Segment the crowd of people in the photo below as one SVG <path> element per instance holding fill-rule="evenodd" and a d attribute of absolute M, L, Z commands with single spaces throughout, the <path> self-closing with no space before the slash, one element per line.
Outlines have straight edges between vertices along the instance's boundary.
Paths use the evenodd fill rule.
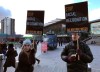
<path fill-rule="evenodd" d="M 5 62 L 3 66 L 4 67 L 3 72 L 6 72 L 8 67 L 12 67 L 11 66 L 15 68 L 15 72 L 33 72 L 34 70 L 34 65 L 36 62 L 37 61 L 39 65 L 40 61 L 39 59 L 35 57 L 37 50 L 37 46 L 38 42 L 32 40 L 32 41 L 29 39 L 25 39 L 22 44 L 21 49 L 21 53 L 20 51 L 19 56 L 14 46 L 14 44 L 8 44 L 4 43 L 0 44 L 0 54 L 3 54 L 3 56 L 2 60 L 5 59 Z M 15 63 L 16 65 L 16 58 L 14 57 L 18 56 L 18 60 L 19 60 L 17 67 L 16 67 Z"/>
<path fill-rule="evenodd" d="M 35 56 L 37 51 L 37 45 L 38 43 L 36 41 L 32 40 L 32 41 L 28 39 L 27 39 L 25 40 L 24 40 L 22 44 L 21 51 L 19 54 L 19 57 L 17 53 L 18 52 L 14 49 L 14 45 L 12 44 L 8 44 L 8 48 L 6 44 L 2 44 L 1 46 L 2 50 L 0 50 L 0 53 L 3 53 L 6 57 L 6 59 L 4 65 L 4 71 L 2 72 L 6 72 L 7 71 L 7 67 L 11 67 L 10 66 L 14 67 L 15 69 L 15 72 L 33 72 L 34 70 L 34 66 L 37 60 L 38 64 L 40 63 L 40 60 Z M 65 62 L 67 63 L 67 72 L 87 72 L 88 67 L 88 63 L 91 63 L 93 60 L 93 55 L 88 45 L 80 40 L 80 35 L 77 33 L 72 33 L 71 37 L 71 41 L 67 44 L 61 53 L 61 59 Z M 15 61 L 16 61 L 15 57 L 18 56 L 18 60 L 19 60 L 17 67 L 15 68 Z"/>

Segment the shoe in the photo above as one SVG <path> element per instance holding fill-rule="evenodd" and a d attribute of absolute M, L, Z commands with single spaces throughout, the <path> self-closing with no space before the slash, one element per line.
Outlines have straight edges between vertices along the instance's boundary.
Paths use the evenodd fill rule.
<path fill-rule="evenodd" d="M 38 60 L 38 65 L 40 62 L 40 60 Z"/>

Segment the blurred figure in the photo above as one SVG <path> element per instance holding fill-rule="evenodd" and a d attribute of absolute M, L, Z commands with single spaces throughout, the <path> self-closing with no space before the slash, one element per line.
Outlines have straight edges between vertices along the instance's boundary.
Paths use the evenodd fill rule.
<path fill-rule="evenodd" d="M 5 43 L 3 43 L 2 46 L 2 52 L 4 56 L 3 60 L 4 58 L 5 60 L 7 48 L 7 44 Z"/>
<path fill-rule="evenodd" d="M 2 49 L 2 44 L 0 42 L 0 60 L 3 60 L 3 56 Z"/>
<path fill-rule="evenodd" d="M 62 46 L 63 41 L 62 38 L 58 38 L 58 42 L 59 46 Z"/>
<path fill-rule="evenodd" d="M 37 49 L 37 43 L 38 45 L 37 41 L 32 40 L 32 46 L 35 51 L 35 55 L 36 55 Z M 39 59 L 35 57 L 35 58 L 39 65 L 40 61 Z"/>
<path fill-rule="evenodd" d="M 14 45 L 12 44 L 8 44 L 8 50 L 6 54 L 7 57 L 5 62 L 4 65 L 4 71 L 2 72 L 6 72 L 7 68 L 8 67 L 9 67 L 13 66 L 15 69 L 15 65 L 16 59 L 14 58 L 18 55 L 16 50 L 14 50 Z"/>
<path fill-rule="evenodd" d="M 30 40 L 28 39 L 27 39 L 23 41 L 22 49 L 19 55 L 19 60 L 18 65 L 15 71 L 16 72 L 33 72 L 34 71 L 34 67 L 33 66 L 35 63 L 35 51 L 32 47 L 32 44 Z"/>
<path fill-rule="evenodd" d="M 61 54 L 61 57 L 63 61 L 67 62 L 67 72 L 87 72 L 88 70 L 88 63 L 91 63 L 93 59 L 93 56 L 89 46 L 85 43 L 83 43 L 83 42 L 79 40 L 80 36 L 77 32 L 73 33 L 72 32 L 72 37 L 71 35 L 72 41 L 66 46 L 65 47 Z"/>
<path fill-rule="evenodd" d="M 2 44 L 0 42 L 0 54 L 2 54 Z"/>

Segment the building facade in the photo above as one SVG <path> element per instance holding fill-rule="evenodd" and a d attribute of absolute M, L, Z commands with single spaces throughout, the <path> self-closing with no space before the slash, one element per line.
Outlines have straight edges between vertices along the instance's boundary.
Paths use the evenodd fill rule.
<path fill-rule="evenodd" d="M 5 17 L 5 18 L 1 20 L 1 33 L 4 34 L 12 35 L 15 34 L 15 19 L 9 18 L 10 17 Z"/>
<path fill-rule="evenodd" d="M 100 35 L 100 19 L 96 20 L 90 22 L 91 26 L 91 33 L 95 35 Z"/>
<path fill-rule="evenodd" d="M 44 32 L 43 30 L 44 34 L 45 34 L 49 32 L 52 32 L 58 36 L 58 38 L 61 38 L 66 41 L 69 41 L 69 37 L 67 32 L 66 29 L 66 23 L 65 19 L 61 19 L 61 20 L 55 22 L 51 22 L 47 24 L 45 24 L 44 28 Z M 87 38 L 89 33 L 91 35 L 93 36 L 94 35 L 99 36 L 100 36 L 100 19 L 96 20 L 94 20 L 89 22 L 90 26 L 89 24 L 89 31 L 86 36 L 86 34 L 83 35 L 82 33 L 82 37 L 85 38 L 83 37 Z M 93 35 L 92 35 L 92 34 L 93 34 Z"/>
<path fill-rule="evenodd" d="M 44 32 L 43 30 L 44 34 L 45 34 L 49 32 L 59 35 L 66 34 L 66 26 L 65 19 L 61 19 L 57 20 L 53 22 L 48 23 L 44 25 Z"/>

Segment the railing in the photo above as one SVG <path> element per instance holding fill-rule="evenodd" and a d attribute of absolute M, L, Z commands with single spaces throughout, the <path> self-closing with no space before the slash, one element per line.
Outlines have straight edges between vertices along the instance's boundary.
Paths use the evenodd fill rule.
<path fill-rule="evenodd" d="M 93 38 L 91 36 L 83 40 L 83 42 L 87 43 L 85 42 L 89 40 Z"/>

